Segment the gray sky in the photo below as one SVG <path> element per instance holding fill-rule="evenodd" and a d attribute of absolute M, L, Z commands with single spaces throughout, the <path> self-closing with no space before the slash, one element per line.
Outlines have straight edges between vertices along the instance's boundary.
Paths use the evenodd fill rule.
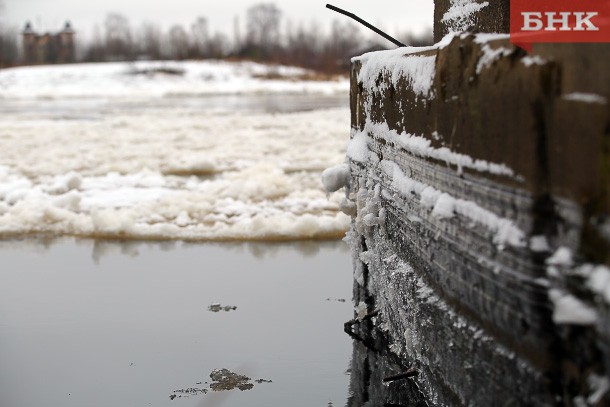
<path fill-rule="evenodd" d="M 158 23 L 166 28 L 174 24 L 183 24 L 187 29 L 197 16 L 207 17 L 212 31 L 222 31 L 231 36 L 233 32 L 233 23 L 235 16 L 239 18 L 242 34 L 244 30 L 246 9 L 250 6 L 262 2 L 274 2 L 283 12 L 284 22 L 290 20 L 295 24 L 302 23 L 306 25 L 315 20 L 319 21 L 325 29 L 333 19 L 349 19 L 325 8 L 326 2 L 348 10 L 394 35 L 408 31 L 421 32 L 432 27 L 433 11 L 433 0 L 401 0 L 397 1 L 379 0 L 330 0 L 326 1 L 298 0 L 221 0 L 217 1 L 195 0 L 97 0 L 93 1 L 81 0 L 4 0 L 3 21 L 21 29 L 27 21 L 31 21 L 35 29 L 42 31 L 54 31 L 62 28 L 65 21 L 70 20 L 76 31 L 87 38 L 91 36 L 95 24 L 102 26 L 105 16 L 110 12 L 120 13 L 128 17 L 133 28 L 139 26 L 141 22 L 148 21 Z M 363 32 L 369 32 L 363 27 Z"/>

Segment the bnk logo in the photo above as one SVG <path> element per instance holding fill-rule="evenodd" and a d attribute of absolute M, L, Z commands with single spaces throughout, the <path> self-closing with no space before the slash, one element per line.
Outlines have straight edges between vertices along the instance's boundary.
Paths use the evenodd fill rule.
<path fill-rule="evenodd" d="M 598 16 L 599 12 L 545 12 L 544 17 L 542 12 L 522 12 L 523 19 L 524 23 L 521 29 L 524 31 L 538 31 L 542 30 L 551 31 L 599 31 L 599 28 L 590 20 L 594 17 Z M 575 21 L 573 25 L 570 24 L 571 17 L 574 17 Z"/>
<path fill-rule="evenodd" d="M 532 43 L 567 42 L 571 43 L 590 42 L 610 42 L 610 0 L 511 0 L 511 42 L 529 50 Z"/>

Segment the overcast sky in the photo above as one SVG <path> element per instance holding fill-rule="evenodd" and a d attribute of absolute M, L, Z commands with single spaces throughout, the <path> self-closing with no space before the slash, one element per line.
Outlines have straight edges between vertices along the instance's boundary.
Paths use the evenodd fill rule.
<path fill-rule="evenodd" d="M 247 8 L 254 4 L 274 1 L 240 0 L 221 0 L 217 1 L 199 0 L 61 0 L 0 0 L 0 3 L 4 2 L 3 21 L 20 29 L 24 26 L 26 21 L 31 21 L 35 29 L 42 31 L 54 31 L 62 28 L 65 21 L 70 20 L 75 30 L 86 38 L 91 36 L 95 24 L 102 26 L 105 16 L 110 12 L 120 13 L 128 17 L 134 28 L 144 21 L 156 22 L 166 28 L 174 24 L 182 24 L 187 29 L 197 16 L 207 17 L 212 31 L 222 31 L 232 36 L 235 16 L 239 18 L 241 27 L 245 26 L 245 16 Z M 347 17 L 342 16 L 325 8 L 327 2 L 350 11 L 373 24 L 379 26 L 393 35 L 410 31 L 420 33 L 432 27 L 433 15 L 433 0 L 331 0 L 327 1 L 307 0 L 279 0 L 274 2 L 283 12 L 284 21 L 290 20 L 295 24 L 301 22 L 307 25 L 315 19 L 327 27 L 334 18 L 347 21 Z"/>

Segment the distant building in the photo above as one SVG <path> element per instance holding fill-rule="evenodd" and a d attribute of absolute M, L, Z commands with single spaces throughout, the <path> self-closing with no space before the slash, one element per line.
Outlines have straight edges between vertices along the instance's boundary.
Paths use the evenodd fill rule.
<path fill-rule="evenodd" d="M 22 32 L 23 42 L 24 64 L 38 64 L 69 63 L 75 61 L 75 46 L 74 37 L 75 33 L 71 26 L 70 22 L 66 22 L 63 30 L 56 33 L 50 33 L 40 34 L 34 31 L 29 21 Z"/>

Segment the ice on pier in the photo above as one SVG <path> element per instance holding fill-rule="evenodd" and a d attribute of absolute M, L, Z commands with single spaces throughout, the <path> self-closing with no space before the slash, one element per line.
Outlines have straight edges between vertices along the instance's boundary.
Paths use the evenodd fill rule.
<path fill-rule="evenodd" d="M 598 104 L 607 105 L 607 99 L 603 96 L 597 94 L 591 93 L 574 92 L 567 94 L 561 96 L 563 100 L 594 104 Z"/>
<path fill-rule="evenodd" d="M 414 52 L 414 48 L 399 48 L 395 50 L 373 52 L 351 59 L 354 61 L 358 60 L 363 64 L 358 74 L 358 81 L 362 83 L 365 89 L 371 91 L 382 92 L 390 83 L 397 88 L 399 80 L 405 79 L 408 85 L 417 95 L 427 98 L 432 96 L 432 87 L 435 74 L 435 70 L 436 56 L 410 55 Z M 390 81 L 377 81 L 380 75 L 387 77 Z"/>
<path fill-rule="evenodd" d="M 526 247 L 526 235 L 513 220 L 502 217 L 473 201 L 456 197 L 446 192 L 412 178 L 406 174 L 396 162 L 385 158 L 379 164 L 381 170 L 386 177 L 392 190 L 407 199 L 418 199 L 421 206 L 430 210 L 432 216 L 441 219 L 448 219 L 458 216 L 472 223 L 482 226 L 492 233 L 494 243 L 500 248 L 509 245 L 515 247 Z M 462 165 L 479 161 L 444 149 L 442 153 L 437 153 L 437 149 L 431 148 L 427 140 L 407 135 L 392 134 L 384 125 L 379 125 L 383 132 L 373 125 L 367 125 L 362 132 L 355 132 L 347 148 L 347 155 L 351 160 L 362 163 L 369 163 L 378 159 L 376 154 L 368 149 L 369 131 L 372 136 L 380 137 L 397 144 L 401 143 L 400 138 L 406 139 L 405 148 L 414 155 L 435 158 L 444 155 L 445 159 L 449 161 L 458 162 Z M 504 169 L 505 173 L 509 175 L 508 168 L 499 165 L 485 162 L 485 169 Z M 409 138 L 415 139 L 415 143 L 409 146 Z M 371 198 L 365 195 L 363 201 Z M 363 218 L 368 214 L 357 215 Z"/>
<path fill-rule="evenodd" d="M 595 324 L 598 316 L 596 310 L 592 308 L 574 296 L 559 289 L 551 289 L 549 292 L 549 297 L 554 304 L 553 317 L 553 321 L 558 324 L 587 325 Z"/>
<path fill-rule="evenodd" d="M 348 155 L 351 159 L 362 162 L 366 155 L 368 135 L 371 135 L 404 150 L 409 153 L 422 158 L 429 158 L 443 162 L 447 164 L 455 166 L 456 170 L 461 173 L 463 169 L 467 168 L 478 172 L 511 177 L 515 176 L 514 171 L 504 164 L 498 163 L 494 163 L 480 159 L 475 159 L 465 154 L 458 153 L 446 147 L 434 147 L 431 140 L 421 135 L 409 134 L 405 132 L 399 133 L 395 130 L 390 129 L 387 123 L 376 123 L 366 120 L 363 131 L 355 131 L 353 137 L 352 141 L 348 147 Z M 437 138 L 441 136 L 436 133 Z"/>
<path fill-rule="evenodd" d="M 326 191 L 329 193 L 334 192 L 344 187 L 348 187 L 349 185 L 350 173 L 348 164 L 342 164 L 334 167 L 328 168 L 322 172 L 322 182 Z"/>

